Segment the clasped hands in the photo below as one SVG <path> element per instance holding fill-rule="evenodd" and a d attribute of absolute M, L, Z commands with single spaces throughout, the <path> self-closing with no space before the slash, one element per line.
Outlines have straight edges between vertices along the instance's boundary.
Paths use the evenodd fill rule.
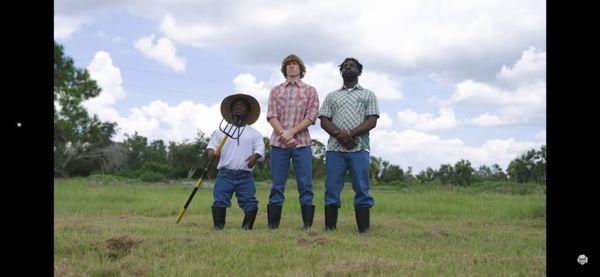
<path fill-rule="evenodd" d="M 356 148 L 356 142 L 354 138 L 351 135 L 349 130 L 337 130 L 333 132 L 335 136 L 334 136 L 341 145 L 345 148 L 349 150 L 354 148 L 355 146 Z"/>

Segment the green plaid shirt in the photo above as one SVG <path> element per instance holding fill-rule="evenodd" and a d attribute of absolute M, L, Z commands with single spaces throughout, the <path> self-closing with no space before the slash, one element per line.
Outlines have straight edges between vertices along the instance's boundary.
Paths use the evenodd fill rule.
<path fill-rule="evenodd" d="M 322 105 L 319 113 L 319 117 L 324 116 L 330 118 L 334 126 L 339 129 L 346 130 L 355 128 L 365 121 L 368 115 L 375 115 L 379 118 L 379 110 L 375 94 L 371 91 L 362 87 L 357 84 L 354 88 L 348 89 L 344 86 L 337 90 L 330 92 L 326 97 Z M 344 148 L 335 138 L 330 136 L 327 143 L 327 151 L 354 152 L 370 148 L 369 132 L 355 137 L 357 144 L 355 148 L 351 149 Z"/>

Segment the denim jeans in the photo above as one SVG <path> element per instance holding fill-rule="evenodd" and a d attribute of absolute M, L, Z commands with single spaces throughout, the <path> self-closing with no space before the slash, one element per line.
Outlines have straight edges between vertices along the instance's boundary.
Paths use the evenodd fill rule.
<path fill-rule="evenodd" d="M 238 204 L 245 212 L 249 212 L 258 208 L 258 201 L 256 197 L 256 188 L 253 177 L 252 172 L 243 170 L 232 170 L 224 168 L 221 168 L 218 172 L 213 191 L 214 200 L 213 205 L 216 207 L 223 207 L 227 208 L 231 207 L 231 199 L 235 191 Z"/>
<path fill-rule="evenodd" d="M 288 177 L 291 159 L 293 162 L 299 196 L 300 205 L 312 205 L 314 194 L 312 190 L 312 150 L 311 146 L 295 148 L 283 148 L 272 146 L 271 151 L 271 177 L 272 185 L 269 197 L 269 204 L 283 206 L 285 198 L 284 194 L 285 186 Z"/>
<path fill-rule="evenodd" d="M 369 174 L 370 164 L 370 156 L 369 152 L 365 150 L 354 152 L 346 152 L 326 151 L 326 172 L 325 195 L 324 202 L 325 206 L 332 205 L 337 207 L 341 207 L 341 200 L 340 195 L 344 186 L 344 177 L 349 169 L 352 181 L 352 187 L 355 193 L 354 200 L 354 206 L 365 206 L 372 207 L 374 204 L 374 199 L 370 196 L 368 192 L 370 185 L 370 178 Z"/>

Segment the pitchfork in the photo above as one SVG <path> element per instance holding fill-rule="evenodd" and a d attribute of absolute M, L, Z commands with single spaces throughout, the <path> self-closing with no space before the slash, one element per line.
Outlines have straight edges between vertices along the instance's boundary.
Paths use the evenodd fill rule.
<path fill-rule="evenodd" d="M 217 147 L 213 153 L 213 158 L 209 160 L 200 178 L 197 182 L 191 194 L 187 200 L 177 219 L 176 223 L 179 223 L 184 214 L 185 214 L 186 210 L 201 184 L 209 168 L 212 166 L 213 162 L 218 156 L 222 148 L 228 137 L 235 140 L 239 142 L 239 138 L 245 129 L 245 125 L 242 119 L 237 117 L 229 117 L 234 119 L 238 125 L 243 125 L 241 128 L 232 123 L 225 121 L 224 117 L 219 125 L 219 131 L 225 134 L 221 140 Z M 223 125 L 224 121 L 228 123 L 224 126 Z"/>

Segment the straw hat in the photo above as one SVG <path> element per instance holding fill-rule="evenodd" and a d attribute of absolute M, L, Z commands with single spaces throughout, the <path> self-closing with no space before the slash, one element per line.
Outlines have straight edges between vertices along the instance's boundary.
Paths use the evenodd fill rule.
<path fill-rule="evenodd" d="M 260 106 L 257 100 L 253 97 L 247 94 L 243 94 L 235 94 L 228 96 L 222 101 L 220 109 L 221 109 L 221 113 L 224 119 L 229 123 L 234 123 L 233 118 L 231 112 L 231 106 L 234 101 L 241 98 L 247 101 L 250 105 L 250 109 L 248 112 L 245 123 L 248 125 L 250 125 L 257 121 L 260 115 Z"/>

